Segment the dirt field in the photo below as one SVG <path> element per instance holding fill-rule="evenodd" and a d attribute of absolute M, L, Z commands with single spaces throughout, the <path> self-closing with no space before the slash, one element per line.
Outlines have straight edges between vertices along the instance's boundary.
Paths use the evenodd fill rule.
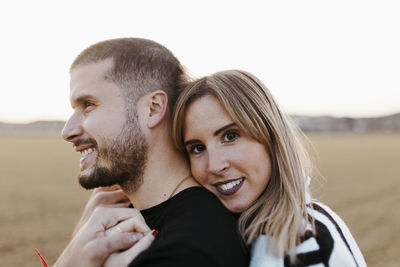
<path fill-rule="evenodd" d="M 49 263 L 53 263 L 68 241 L 71 232 L 89 195 L 85 190 L 81 189 L 76 180 L 79 155 L 73 151 L 72 147 L 57 137 L 0 137 L 0 248 L 1 266 L 42 266 L 34 251 L 34 247 L 38 247 Z M 361 248 L 369 266 L 397 266 L 400 260 L 400 135 L 314 135 L 310 137 L 318 153 L 317 164 L 326 181 L 313 182 L 314 195 L 332 207 L 347 223 Z"/>

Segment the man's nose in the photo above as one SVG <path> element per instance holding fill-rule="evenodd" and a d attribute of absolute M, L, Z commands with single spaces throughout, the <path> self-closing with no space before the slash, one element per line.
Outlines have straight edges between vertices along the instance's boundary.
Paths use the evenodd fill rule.
<path fill-rule="evenodd" d="M 230 166 L 229 160 L 225 152 L 220 149 L 216 148 L 212 149 L 209 149 L 208 152 L 208 171 L 216 175 L 222 175 Z"/>
<path fill-rule="evenodd" d="M 81 123 L 80 117 L 78 114 L 74 113 L 68 120 L 65 125 L 61 133 L 62 137 L 65 141 L 74 142 L 77 138 L 83 134 L 83 129 Z"/>

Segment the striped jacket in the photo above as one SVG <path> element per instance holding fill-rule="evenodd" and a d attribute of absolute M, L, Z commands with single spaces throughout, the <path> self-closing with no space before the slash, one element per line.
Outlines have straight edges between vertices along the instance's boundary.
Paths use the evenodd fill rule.
<path fill-rule="evenodd" d="M 272 245 L 272 238 L 268 238 L 266 235 L 262 235 L 256 239 L 252 246 L 250 267 L 278 267 L 289 266 L 293 267 L 302 266 L 325 267 L 365 267 L 366 263 L 361 252 L 348 228 L 338 215 L 325 205 L 316 201 L 312 201 L 313 208 L 307 207 L 308 214 L 315 219 L 315 228 L 316 232 L 315 236 L 312 232 L 311 224 L 308 224 L 308 229 L 302 238 L 300 243 L 296 248 L 296 253 L 298 261 L 294 264 L 290 264 L 288 255 L 284 258 L 279 258 L 269 250 L 267 252 L 267 243 Z"/>

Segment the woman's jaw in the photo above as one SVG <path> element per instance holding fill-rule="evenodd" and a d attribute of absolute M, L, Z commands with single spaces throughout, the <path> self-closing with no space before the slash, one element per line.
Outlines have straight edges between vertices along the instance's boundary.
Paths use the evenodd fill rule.
<path fill-rule="evenodd" d="M 264 191 L 270 179 L 271 173 L 271 163 L 269 155 L 265 145 L 249 137 L 242 131 L 220 103 L 218 99 L 211 95 L 207 95 L 195 100 L 189 105 L 186 111 L 184 126 L 184 140 L 185 148 L 189 157 L 192 173 L 195 179 L 202 185 L 217 196 L 229 211 L 237 213 L 241 212 L 249 207 Z"/>

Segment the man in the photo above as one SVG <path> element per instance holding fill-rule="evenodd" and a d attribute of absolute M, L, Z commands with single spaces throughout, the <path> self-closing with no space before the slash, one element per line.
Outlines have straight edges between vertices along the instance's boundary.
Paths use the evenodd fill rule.
<path fill-rule="evenodd" d="M 70 98 L 74 112 L 65 125 L 62 135 L 65 140 L 72 143 L 76 151 L 81 153 L 79 180 L 80 184 L 87 189 L 118 184 L 136 209 L 140 210 L 147 224 L 151 229 L 158 228 L 160 232 L 150 247 L 136 257 L 129 266 L 247 266 L 248 256 L 237 232 L 235 219 L 212 194 L 200 187 L 190 175 L 190 170 L 184 156 L 174 148 L 170 134 L 171 111 L 181 88 L 188 82 L 179 62 L 168 49 L 152 41 L 132 38 L 110 40 L 98 43 L 85 50 L 76 58 L 71 67 Z M 102 228 L 102 236 L 139 229 L 143 232 L 150 231 L 137 220 L 138 216 L 130 214 L 119 220 L 115 217 Z M 89 230 L 87 226 L 81 228 L 81 236 Z M 66 262 L 65 258 L 58 261 L 61 267 Z M 76 245 L 70 245 L 66 250 L 72 249 Z M 87 239 L 82 238 L 81 246 Z M 94 251 L 92 245 L 88 251 Z"/>

